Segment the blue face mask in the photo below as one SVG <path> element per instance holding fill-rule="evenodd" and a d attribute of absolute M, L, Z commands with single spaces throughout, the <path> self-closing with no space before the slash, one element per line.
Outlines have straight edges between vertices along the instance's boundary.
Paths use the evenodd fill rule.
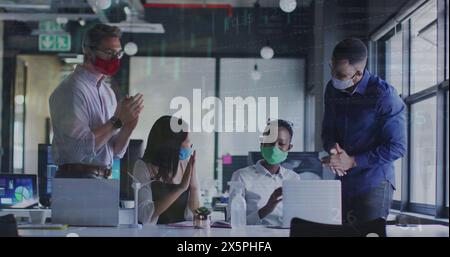
<path fill-rule="evenodd" d="M 191 147 L 187 148 L 183 148 L 183 146 L 180 150 L 179 157 L 180 160 L 186 160 L 190 157 L 192 153 L 192 149 Z"/>

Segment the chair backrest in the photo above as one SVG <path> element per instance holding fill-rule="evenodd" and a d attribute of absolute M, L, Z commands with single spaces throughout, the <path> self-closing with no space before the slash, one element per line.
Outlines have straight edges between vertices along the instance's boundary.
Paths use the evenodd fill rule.
<path fill-rule="evenodd" d="M 18 233 L 17 223 L 15 218 L 14 215 L 10 214 L 9 215 L 3 216 L 0 217 L 0 237 L 17 237 L 19 236 Z"/>
<path fill-rule="evenodd" d="M 347 234 L 352 230 L 348 230 L 346 226 L 340 225 L 336 225 L 324 224 L 308 221 L 301 219 L 297 218 L 293 218 L 291 221 L 290 236 L 293 237 L 351 237 L 355 235 L 351 234 Z"/>
<path fill-rule="evenodd" d="M 387 237 L 386 230 L 386 224 L 387 224 L 386 220 L 385 220 L 381 218 L 361 224 L 360 224 L 354 227 L 359 234 L 364 237 L 369 236 Z"/>
<path fill-rule="evenodd" d="M 379 219 L 361 224 L 355 225 L 335 225 L 323 224 L 312 222 L 297 218 L 293 218 L 291 221 L 290 236 L 293 237 L 365 237 L 371 235 L 381 237 L 386 237 L 386 221 L 383 219 Z"/>

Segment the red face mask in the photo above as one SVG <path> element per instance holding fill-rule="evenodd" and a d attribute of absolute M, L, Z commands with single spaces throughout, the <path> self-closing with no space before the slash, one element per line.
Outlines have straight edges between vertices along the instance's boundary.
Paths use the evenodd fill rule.
<path fill-rule="evenodd" d="M 114 76 L 118 71 L 120 67 L 120 60 L 119 58 L 115 58 L 110 60 L 106 60 L 101 58 L 97 56 L 95 59 L 95 64 L 94 64 L 98 71 L 105 75 L 110 76 Z"/>

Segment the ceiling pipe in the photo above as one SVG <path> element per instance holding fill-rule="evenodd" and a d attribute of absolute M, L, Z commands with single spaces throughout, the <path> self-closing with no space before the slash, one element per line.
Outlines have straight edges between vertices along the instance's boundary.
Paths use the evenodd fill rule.
<path fill-rule="evenodd" d="M 14 4 L 4 3 L 0 3 L 0 8 L 13 9 L 17 10 L 22 9 L 42 10 L 50 10 L 51 8 L 51 6 L 46 4 Z"/>
<path fill-rule="evenodd" d="M 227 14 L 230 18 L 233 14 L 233 8 L 231 4 L 182 4 L 164 3 L 166 4 L 160 3 L 146 3 L 148 4 L 143 4 L 144 8 L 174 8 L 195 9 L 225 9 L 227 10 Z"/>
<path fill-rule="evenodd" d="M 98 18 L 97 15 L 93 14 L 58 14 L 54 13 L 50 14 L 42 13 L 0 13 L 0 21 L 14 20 L 23 21 L 34 21 L 55 20 L 61 17 L 67 18 L 69 20 L 77 21 L 80 19 L 89 20 L 93 20 Z"/>

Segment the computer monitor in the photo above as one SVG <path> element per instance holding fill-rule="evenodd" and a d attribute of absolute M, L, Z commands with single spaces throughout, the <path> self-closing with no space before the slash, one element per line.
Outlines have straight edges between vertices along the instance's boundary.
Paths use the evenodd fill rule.
<path fill-rule="evenodd" d="M 120 180 L 120 200 L 133 200 L 134 196 L 133 190 L 131 186 L 132 182 L 128 172 L 132 173 L 133 171 L 134 163 L 143 156 L 144 151 L 143 140 L 130 140 L 128 148 L 123 158 L 114 160 L 112 168 L 112 179 Z M 52 148 L 50 144 L 39 144 L 38 149 L 38 166 L 39 188 L 39 195 L 40 203 L 45 206 L 50 206 L 50 200 L 52 192 L 52 180 L 58 168 L 55 164 L 52 157 Z"/>
<path fill-rule="evenodd" d="M 302 179 L 311 180 L 318 180 L 323 178 L 323 169 L 322 164 L 319 158 L 319 152 L 289 152 L 287 160 L 280 165 L 286 168 L 294 171 L 300 175 Z M 254 165 L 258 161 L 263 158 L 260 152 L 249 152 L 248 159 L 248 165 Z"/>
<path fill-rule="evenodd" d="M 247 167 L 247 161 L 248 157 L 246 156 L 231 156 L 229 157 L 231 161 L 232 162 L 222 164 L 222 192 L 226 192 L 229 188 L 228 182 L 230 181 L 234 172 L 240 169 Z"/>
<path fill-rule="evenodd" d="M 52 192 L 52 181 L 57 171 L 58 167 L 53 161 L 52 152 L 52 148 L 50 144 L 38 144 L 38 175 L 39 193 L 39 197 L 40 203 L 44 206 L 50 206 L 50 200 Z"/>
<path fill-rule="evenodd" d="M 114 159 L 113 161 L 112 170 L 111 179 L 120 180 L 121 176 L 120 177 L 121 160 L 119 159 Z"/>
<path fill-rule="evenodd" d="M 37 186 L 36 175 L 22 174 L 12 174 L 0 173 L 0 209 L 15 208 L 26 208 L 31 207 L 37 204 Z"/>
<path fill-rule="evenodd" d="M 231 163 L 223 164 L 222 165 L 222 192 L 226 192 L 229 188 L 228 182 L 230 181 L 234 172 L 240 169 L 247 167 L 247 161 L 248 157 L 246 156 L 230 156 Z"/>
<path fill-rule="evenodd" d="M 39 196 L 39 200 L 42 205 L 48 207 L 50 206 L 50 201 L 53 189 L 53 185 L 52 181 L 58 169 L 58 167 L 54 162 L 52 155 L 52 146 L 49 144 L 38 144 L 38 174 Z M 112 167 L 112 174 L 111 179 L 120 180 L 121 174 L 120 175 L 121 159 L 114 159 Z"/>

